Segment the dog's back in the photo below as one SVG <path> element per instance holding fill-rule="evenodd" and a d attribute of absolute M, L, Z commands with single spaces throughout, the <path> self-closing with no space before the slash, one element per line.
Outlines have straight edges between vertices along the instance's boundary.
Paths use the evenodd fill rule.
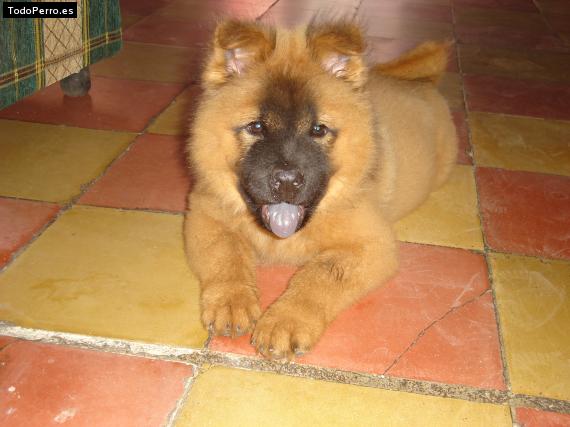
<path fill-rule="evenodd" d="M 385 64 L 379 64 L 371 68 L 368 85 L 371 100 L 376 116 L 376 129 L 379 141 L 379 165 L 377 179 L 380 201 L 387 219 L 394 221 L 408 214 L 425 200 L 430 192 L 444 183 L 454 165 L 457 154 L 457 139 L 454 125 L 446 102 L 436 87 L 436 83 L 446 69 L 448 44 L 430 42 L 419 46 L 396 60 Z"/>

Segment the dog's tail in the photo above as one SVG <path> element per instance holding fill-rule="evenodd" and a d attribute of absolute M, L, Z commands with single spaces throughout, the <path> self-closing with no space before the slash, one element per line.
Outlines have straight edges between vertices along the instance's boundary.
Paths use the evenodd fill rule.
<path fill-rule="evenodd" d="M 371 72 L 404 80 L 412 80 L 437 82 L 446 70 L 451 42 L 434 42 L 430 41 L 421 44 L 405 53 L 401 56 L 389 62 L 373 65 Z"/>

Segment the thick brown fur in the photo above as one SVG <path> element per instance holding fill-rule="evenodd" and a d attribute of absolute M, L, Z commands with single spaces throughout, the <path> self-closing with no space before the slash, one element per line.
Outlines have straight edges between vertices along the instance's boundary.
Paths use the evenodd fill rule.
<path fill-rule="evenodd" d="M 387 65 L 367 67 L 363 57 L 365 45 L 359 28 L 350 22 L 314 23 L 307 29 L 275 30 L 252 22 L 226 21 L 218 26 L 203 78 L 204 92 L 193 125 L 189 146 L 190 160 L 196 181 L 190 197 L 185 233 L 189 264 L 200 280 L 202 321 L 215 334 L 236 336 L 253 332 L 252 344 L 266 357 L 291 358 L 311 349 L 329 324 L 340 312 L 391 277 L 397 269 L 397 249 L 392 227 L 395 221 L 407 214 L 424 201 L 430 192 L 444 182 L 454 164 L 457 150 L 455 131 L 447 105 L 433 84 L 445 69 L 446 44 L 426 44 Z M 239 190 L 238 170 L 252 143 L 241 129 L 260 116 L 259 105 L 271 84 L 286 76 L 314 98 L 320 122 L 337 131 L 334 139 L 320 141 L 331 165 L 331 172 L 325 192 L 308 223 L 288 239 L 277 238 L 262 227 L 249 210 Z M 260 308 L 254 268 L 261 263 L 295 264 L 300 267 L 282 296 L 262 314 Z"/>

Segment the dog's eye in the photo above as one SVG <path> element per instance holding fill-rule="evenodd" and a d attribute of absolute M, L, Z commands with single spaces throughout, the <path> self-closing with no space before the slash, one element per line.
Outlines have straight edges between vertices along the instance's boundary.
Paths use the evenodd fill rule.
<path fill-rule="evenodd" d="M 317 124 L 319 125 L 314 125 L 311 127 L 310 134 L 313 137 L 317 138 L 321 138 L 325 136 L 328 132 L 328 127 L 323 124 Z"/>
<path fill-rule="evenodd" d="M 246 129 L 250 134 L 255 135 L 260 135 L 264 133 L 265 128 L 264 124 L 260 121 L 256 121 L 249 123 L 246 127 Z"/>

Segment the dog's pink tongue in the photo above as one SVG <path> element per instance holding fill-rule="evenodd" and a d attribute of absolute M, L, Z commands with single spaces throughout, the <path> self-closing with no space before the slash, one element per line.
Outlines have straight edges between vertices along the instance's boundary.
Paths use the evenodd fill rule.
<path fill-rule="evenodd" d="M 281 203 L 277 204 L 272 204 L 267 206 L 269 224 L 272 232 L 279 237 L 286 238 L 292 235 L 297 229 L 297 227 L 302 216 L 302 208 L 299 206 L 286 203 Z"/>

